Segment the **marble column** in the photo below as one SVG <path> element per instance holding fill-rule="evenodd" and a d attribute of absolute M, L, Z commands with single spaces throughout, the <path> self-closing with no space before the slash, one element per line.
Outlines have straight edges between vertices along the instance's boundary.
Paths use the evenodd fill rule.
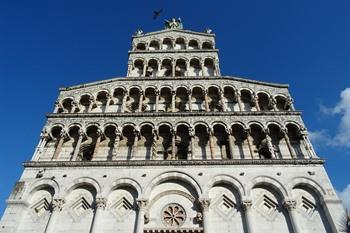
<path fill-rule="evenodd" d="M 74 112 L 78 109 L 79 111 L 79 103 L 75 101 L 74 102 L 73 100 L 72 105 L 71 113 L 76 113 Z"/>
<path fill-rule="evenodd" d="M 194 153 L 195 149 L 195 129 L 192 127 L 189 128 L 190 143 L 191 155 L 189 159 L 191 160 L 195 159 L 195 151 Z"/>
<path fill-rule="evenodd" d="M 134 133 L 134 143 L 132 147 L 131 159 L 134 159 L 137 155 L 138 141 L 140 138 L 140 131 L 139 131 L 135 129 L 133 133 Z"/>
<path fill-rule="evenodd" d="M 202 198 L 198 199 L 198 200 L 202 210 L 203 226 L 203 233 L 212 233 L 210 227 L 209 209 L 210 203 L 210 199 L 208 198 Z"/>
<path fill-rule="evenodd" d="M 269 101 L 270 108 L 274 110 L 274 111 L 278 111 L 278 110 L 277 106 L 276 101 L 272 96 L 270 96 Z"/>
<path fill-rule="evenodd" d="M 151 150 L 152 156 L 151 154 L 151 159 L 153 160 L 157 159 L 157 150 L 158 146 L 157 142 L 159 138 L 158 133 L 158 131 L 154 129 L 153 132 L 152 146 Z"/>
<path fill-rule="evenodd" d="M 261 111 L 259 104 L 258 96 L 254 93 L 251 94 L 252 98 L 252 104 L 256 107 L 256 111 Z"/>
<path fill-rule="evenodd" d="M 55 198 L 54 200 L 53 198 L 51 205 L 52 211 L 46 227 L 45 232 L 46 233 L 53 233 L 54 231 L 58 215 L 62 211 L 64 203 L 65 203 L 64 199 Z"/>
<path fill-rule="evenodd" d="M 126 91 L 124 91 L 124 95 L 122 101 L 121 112 L 124 113 L 125 112 L 125 108 L 127 99 L 128 96 Z"/>
<path fill-rule="evenodd" d="M 172 76 L 175 77 L 175 73 L 176 61 L 174 60 L 172 60 Z"/>
<path fill-rule="evenodd" d="M 147 63 L 145 60 L 143 63 L 143 67 L 142 76 L 145 77 L 146 75 Z"/>
<path fill-rule="evenodd" d="M 176 91 L 174 90 L 171 91 L 172 99 L 172 103 L 171 101 L 172 108 L 172 112 L 175 112 L 176 96 Z"/>
<path fill-rule="evenodd" d="M 317 157 L 314 151 L 310 141 L 309 142 L 307 130 L 305 128 L 301 128 L 299 133 L 302 141 L 306 150 L 308 154 L 309 159 L 313 158 L 317 158 Z"/>
<path fill-rule="evenodd" d="M 106 199 L 104 198 L 96 198 L 95 205 L 95 210 L 94 215 L 91 226 L 90 231 L 90 233 L 97 233 L 102 232 L 101 229 L 101 223 L 100 225 L 101 216 L 106 207 Z"/>
<path fill-rule="evenodd" d="M 223 91 L 219 90 L 220 99 L 221 105 L 222 103 L 222 108 L 223 112 L 226 112 L 227 110 L 227 106 L 226 105 Z"/>
<path fill-rule="evenodd" d="M 54 113 L 58 113 L 59 108 L 61 108 L 61 105 L 59 101 L 56 101 L 55 104 Z"/>
<path fill-rule="evenodd" d="M 99 148 L 101 140 L 102 134 L 102 133 L 101 129 L 99 129 L 96 131 L 97 137 L 94 150 L 92 157 L 92 160 L 95 159 L 98 153 Z"/>
<path fill-rule="evenodd" d="M 77 159 L 78 154 L 80 149 L 81 144 L 85 134 L 83 130 L 80 129 L 78 133 L 78 139 L 76 145 L 74 149 L 73 155 L 71 159 L 71 161 L 76 161 Z"/>
<path fill-rule="evenodd" d="M 290 109 L 288 110 L 292 111 L 295 111 L 293 104 L 293 99 L 289 97 L 286 102 L 284 108 L 286 110 Z"/>
<path fill-rule="evenodd" d="M 296 210 L 296 201 L 294 200 L 286 200 L 283 204 L 283 205 L 288 212 L 291 223 L 293 230 L 294 233 L 300 233 L 302 232 L 299 227 L 298 224 L 298 222 Z"/>
<path fill-rule="evenodd" d="M 38 160 L 46 144 L 49 137 L 49 135 L 45 132 L 41 132 L 40 137 L 40 139 L 36 148 L 33 154 L 32 159 L 33 160 Z"/>
<path fill-rule="evenodd" d="M 297 156 L 293 147 L 292 146 L 289 138 L 287 129 L 282 129 L 282 133 L 286 143 L 291 156 L 291 158 L 296 159 L 297 157 Z"/>
<path fill-rule="evenodd" d="M 237 102 L 239 106 L 239 110 L 242 111 L 243 111 L 243 107 L 241 99 L 241 95 L 239 91 L 237 90 L 235 90 L 235 97 L 234 95 L 235 99 L 236 103 Z"/>
<path fill-rule="evenodd" d="M 137 220 L 135 228 L 136 228 L 135 233 L 143 233 L 144 231 L 144 230 L 145 214 L 147 208 L 148 202 L 147 200 L 139 199 L 138 201 L 137 199 L 138 211 L 137 216 Z"/>
<path fill-rule="evenodd" d="M 143 93 L 143 92 L 144 91 L 140 90 L 139 95 L 139 101 L 138 112 L 142 112 L 143 100 L 143 96 L 144 98 Z"/>
<path fill-rule="evenodd" d="M 89 104 L 88 111 L 86 112 L 90 113 L 92 110 L 93 106 L 95 102 L 93 98 L 90 98 L 89 100 Z"/>
<path fill-rule="evenodd" d="M 244 212 L 246 223 L 247 233 L 255 233 L 254 224 L 254 217 L 252 211 L 252 201 L 248 200 L 244 200 L 243 202 L 242 200 L 242 209 Z"/>
<path fill-rule="evenodd" d="M 210 111 L 208 97 L 208 92 L 206 89 L 204 92 L 205 104 L 205 108 L 206 112 L 209 112 Z"/>
<path fill-rule="evenodd" d="M 176 132 L 174 129 L 172 132 L 172 154 L 171 159 L 174 160 L 175 160 L 177 151 L 176 144 Z"/>
<path fill-rule="evenodd" d="M 119 141 L 120 143 L 121 137 L 121 133 L 117 128 L 115 132 L 116 135 L 113 147 L 112 157 L 112 161 L 113 159 L 117 159 L 118 153 Z"/>
<path fill-rule="evenodd" d="M 107 96 L 107 99 L 105 107 L 104 112 L 108 112 L 111 100 L 112 100 L 112 97 L 109 93 Z"/>
<path fill-rule="evenodd" d="M 189 111 L 192 112 L 192 92 L 190 88 L 188 91 L 187 89 L 188 99 L 188 103 Z"/>
<path fill-rule="evenodd" d="M 236 140 L 234 136 L 232 135 L 232 131 L 230 130 L 228 134 L 228 139 L 229 145 L 230 155 L 231 159 L 238 159 L 234 152 L 235 145 L 236 141 L 235 143 Z"/>
<path fill-rule="evenodd" d="M 60 135 L 58 139 L 57 145 L 53 156 L 52 159 L 53 160 L 57 160 L 62 149 L 63 144 L 67 136 L 66 132 L 63 130 L 61 130 Z"/>
<path fill-rule="evenodd" d="M 158 112 L 159 110 L 159 100 L 160 92 L 161 91 L 157 90 L 155 92 L 156 97 L 155 102 L 155 112 Z"/>
<path fill-rule="evenodd" d="M 210 149 L 211 159 L 214 159 L 215 157 L 215 152 L 213 138 L 213 133 L 214 133 L 212 129 L 208 128 L 207 130 L 209 138 L 209 145 Z"/>
<path fill-rule="evenodd" d="M 247 141 L 251 157 L 251 159 L 254 159 L 255 158 L 254 154 L 253 143 L 253 139 L 250 132 L 250 128 L 248 128 L 244 131 L 246 131 L 247 139 Z"/>

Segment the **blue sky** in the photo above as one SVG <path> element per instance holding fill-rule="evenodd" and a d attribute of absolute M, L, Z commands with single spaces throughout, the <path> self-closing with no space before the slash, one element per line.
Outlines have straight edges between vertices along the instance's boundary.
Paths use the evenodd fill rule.
<path fill-rule="evenodd" d="M 0 216 L 5 206 L 5 201 L 22 172 L 21 162 L 30 159 L 37 143 L 39 134 L 45 122 L 45 113 L 51 112 L 60 87 L 126 75 L 127 51 L 131 45 L 130 37 L 138 27 L 146 32 L 162 29 L 164 18 L 181 17 L 186 29 L 202 31 L 208 26 L 217 34 L 217 46 L 220 50 L 221 74 L 279 83 L 288 83 L 297 109 L 302 111 L 305 124 L 310 131 L 318 154 L 327 160 L 326 168 L 335 187 L 350 204 L 349 168 L 350 160 L 350 88 L 350 55 L 350 1 L 346 0 L 325 1 L 321 0 L 304 0 L 282 1 L 278 0 L 184 1 L 149 0 L 145 1 L 106 1 L 74 0 L 46 1 L 2 0 L 0 4 L 0 89 L 2 130 L 0 136 Z M 152 11 L 163 7 L 163 16 L 158 20 L 152 20 Z M 346 140 L 339 140 L 341 134 Z"/>

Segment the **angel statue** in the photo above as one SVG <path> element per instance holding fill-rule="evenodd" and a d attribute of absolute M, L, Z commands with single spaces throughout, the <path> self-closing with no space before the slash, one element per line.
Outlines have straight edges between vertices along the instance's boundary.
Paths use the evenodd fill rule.
<path fill-rule="evenodd" d="M 168 29 L 183 29 L 183 26 L 181 18 L 177 18 L 179 19 L 172 18 L 171 20 L 165 20 L 165 28 Z"/>

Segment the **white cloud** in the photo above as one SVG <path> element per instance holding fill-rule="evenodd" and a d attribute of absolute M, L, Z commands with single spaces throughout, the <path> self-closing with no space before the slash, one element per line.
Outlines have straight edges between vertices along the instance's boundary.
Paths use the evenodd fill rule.
<path fill-rule="evenodd" d="M 326 130 L 314 131 L 310 131 L 310 139 L 316 144 L 324 144 L 332 146 L 343 147 L 350 148 L 350 88 L 347 88 L 341 92 L 340 96 L 340 100 L 333 108 L 329 108 L 324 106 L 320 106 L 320 111 L 325 114 L 334 115 L 340 115 L 341 119 L 339 124 L 335 135 L 331 136 Z"/>
<path fill-rule="evenodd" d="M 339 197 L 342 199 L 344 207 L 349 210 L 350 210 L 350 183 L 345 189 L 340 192 L 338 192 Z"/>

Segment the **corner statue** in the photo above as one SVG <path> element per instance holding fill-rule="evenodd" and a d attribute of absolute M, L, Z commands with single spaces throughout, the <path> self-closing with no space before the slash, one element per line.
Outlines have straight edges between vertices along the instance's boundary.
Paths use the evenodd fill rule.
<path fill-rule="evenodd" d="M 183 29 L 183 26 L 181 18 L 177 18 L 179 19 L 172 18 L 171 20 L 165 20 L 165 28 L 168 29 Z"/>

